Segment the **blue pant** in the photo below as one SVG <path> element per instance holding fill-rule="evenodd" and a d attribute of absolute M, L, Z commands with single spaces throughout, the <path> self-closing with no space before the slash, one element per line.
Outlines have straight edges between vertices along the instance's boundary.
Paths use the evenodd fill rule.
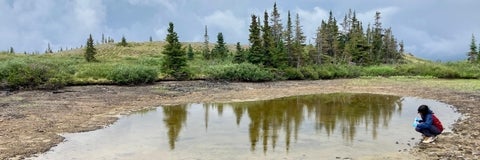
<path fill-rule="evenodd" d="M 430 137 L 439 135 L 441 133 L 436 127 L 432 125 L 431 127 L 427 128 L 422 128 L 416 127 L 415 129 L 416 131 L 421 133 L 427 137 Z"/>

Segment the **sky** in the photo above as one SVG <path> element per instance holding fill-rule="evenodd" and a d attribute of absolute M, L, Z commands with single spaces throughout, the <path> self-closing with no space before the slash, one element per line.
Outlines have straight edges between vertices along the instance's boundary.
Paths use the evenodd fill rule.
<path fill-rule="evenodd" d="M 208 34 L 212 43 L 216 41 L 216 35 L 221 31 L 226 42 L 233 44 L 237 42 L 248 44 L 250 18 L 252 14 L 263 16 L 264 11 L 271 13 L 275 1 L 280 12 L 282 23 L 286 24 L 287 12 L 290 11 L 292 15 L 299 14 L 300 22 L 307 39 L 307 43 L 314 43 L 315 32 L 322 20 L 328 19 L 328 12 L 332 11 L 334 16 L 340 23 L 349 9 L 355 10 L 357 16 L 363 23 L 365 29 L 367 24 L 373 24 L 376 11 L 381 12 L 381 21 L 384 28 L 392 28 L 394 36 L 405 44 L 405 51 L 409 52 L 418 57 L 435 61 L 453 61 L 466 59 L 473 34 L 480 43 L 480 1 L 476 0 L 0 0 L 0 50 L 7 50 L 12 46 L 16 52 L 44 52 L 49 43 L 53 50 L 78 47 L 85 44 L 89 34 L 93 36 L 95 40 L 100 41 L 102 34 L 113 38 L 118 42 L 124 35 L 128 41 L 148 41 L 150 36 L 156 41 L 161 41 L 165 39 L 168 23 L 173 22 L 180 41 L 187 42 L 203 42 L 204 28 L 208 25 Z"/>

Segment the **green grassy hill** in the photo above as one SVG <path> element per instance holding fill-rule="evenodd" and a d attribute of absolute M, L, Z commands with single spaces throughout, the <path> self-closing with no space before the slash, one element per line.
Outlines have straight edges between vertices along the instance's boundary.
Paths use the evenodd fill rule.
<path fill-rule="evenodd" d="M 161 69 L 164 56 L 162 52 L 165 42 L 150 42 L 138 43 L 130 42 L 126 48 L 115 44 L 101 44 L 94 46 L 97 50 L 96 58 L 99 62 L 86 62 L 84 58 L 84 49 L 74 49 L 56 53 L 32 55 L 0 53 L 0 88 L 7 89 L 37 88 L 53 89 L 67 85 L 104 84 L 115 84 L 128 85 L 150 83 L 154 81 L 172 79 L 164 74 Z M 437 78 L 461 78 L 476 79 L 480 78 L 480 68 L 478 64 L 470 64 L 465 62 L 439 63 L 421 59 L 408 54 L 404 55 L 404 63 L 392 65 L 368 66 L 342 65 L 324 64 L 326 65 L 305 66 L 298 68 L 286 68 L 280 69 L 263 67 L 247 63 L 239 64 L 232 63 L 232 57 L 221 60 L 203 60 L 201 52 L 204 43 L 183 43 L 184 48 L 191 44 L 195 54 L 194 59 L 188 61 L 190 71 L 193 75 L 192 79 L 205 79 L 235 81 L 255 81 L 320 79 L 343 78 L 352 78 L 364 76 L 419 76 Z M 228 45 L 231 53 L 235 52 L 235 45 Z M 211 43 L 210 50 L 214 47 Z"/>

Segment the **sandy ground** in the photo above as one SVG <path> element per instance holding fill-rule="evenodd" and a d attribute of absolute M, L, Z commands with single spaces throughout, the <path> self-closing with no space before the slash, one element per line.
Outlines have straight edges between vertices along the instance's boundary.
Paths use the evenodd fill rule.
<path fill-rule="evenodd" d="M 52 147 L 64 140 L 60 133 L 84 132 L 102 128 L 116 121 L 120 115 L 128 114 L 135 111 L 166 105 L 196 102 L 224 102 L 271 99 L 288 96 L 311 94 L 340 92 L 385 94 L 403 96 L 410 96 L 437 100 L 454 106 L 465 116 L 454 125 L 453 132 L 442 134 L 434 144 L 421 144 L 416 146 L 408 152 L 396 153 L 388 153 L 378 156 L 361 158 L 365 159 L 480 159 L 480 122 L 480 108 L 476 107 L 480 99 L 480 92 L 460 92 L 452 90 L 439 88 L 431 88 L 417 85 L 413 82 L 409 83 L 378 83 L 360 84 L 352 83 L 353 80 L 320 80 L 318 81 L 288 81 L 261 83 L 234 83 L 199 81 L 169 82 L 159 82 L 153 85 L 129 87 L 119 86 L 74 86 L 55 91 L 38 91 L 0 92 L 0 159 L 23 159 L 32 155 L 48 151 Z"/>

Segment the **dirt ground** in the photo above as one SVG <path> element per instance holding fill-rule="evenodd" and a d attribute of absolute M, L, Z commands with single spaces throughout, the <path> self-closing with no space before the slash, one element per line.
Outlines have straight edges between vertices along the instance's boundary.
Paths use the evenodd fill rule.
<path fill-rule="evenodd" d="M 224 102 L 272 99 L 286 96 L 340 92 L 385 94 L 403 96 L 410 96 L 437 100 L 454 106 L 465 116 L 454 125 L 453 132 L 442 134 L 435 144 L 420 144 L 407 152 L 368 158 L 366 159 L 480 159 L 480 153 L 480 115 L 480 108 L 476 106 L 480 100 L 480 92 L 461 92 L 447 89 L 433 88 L 417 85 L 413 82 L 405 84 L 387 83 L 376 83 L 360 85 L 351 82 L 352 80 L 321 80 L 317 81 L 289 81 L 258 83 L 235 83 L 202 81 L 166 82 L 159 82 L 153 85 L 129 87 L 121 86 L 74 86 L 55 91 L 38 91 L 0 92 L 0 159 L 23 159 L 39 153 L 45 152 L 62 141 L 61 133 L 84 132 L 102 128 L 116 121 L 120 115 L 124 115 L 136 111 L 165 105 L 195 102 Z"/>

